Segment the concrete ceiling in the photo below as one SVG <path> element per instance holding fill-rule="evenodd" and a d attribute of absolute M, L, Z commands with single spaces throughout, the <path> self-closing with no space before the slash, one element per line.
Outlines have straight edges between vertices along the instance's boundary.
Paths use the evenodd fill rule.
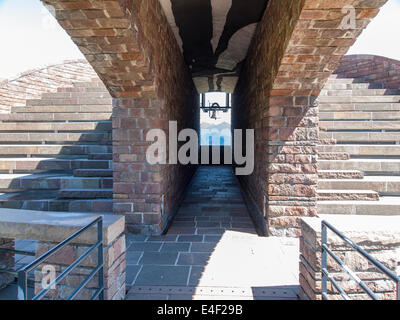
<path fill-rule="evenodd" d="M 212 91 L 233 92 L 236 85 L 241 65 L 247 54 L 247 51 L 255 31 L 257 24 L 261 19 L 266 7 L 268 0 L 159 0 L 163 8 L 190 70 L 197 88 L 200 93 Z"/>

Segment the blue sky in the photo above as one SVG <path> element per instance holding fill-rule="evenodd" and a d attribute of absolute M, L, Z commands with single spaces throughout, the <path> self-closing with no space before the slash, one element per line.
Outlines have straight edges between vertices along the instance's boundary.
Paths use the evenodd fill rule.
<path fill-rule="evenodd" d="M 56 23 L 54 19 L 43 6 L 39 0 L 0 0 L 0 37 L 1 41 L 0 60 L 0 78 L 9 78 L 26 70 L 39 67 L 69 59 L 83 58 L 83 56 L 63 29 Z M 378 15 L 370 24 L 350 50 L 348 54 L 376 54 L 400 60 L 400 43 L 399 39 L 400 21 L 400 0 L 389 0 Z"/>

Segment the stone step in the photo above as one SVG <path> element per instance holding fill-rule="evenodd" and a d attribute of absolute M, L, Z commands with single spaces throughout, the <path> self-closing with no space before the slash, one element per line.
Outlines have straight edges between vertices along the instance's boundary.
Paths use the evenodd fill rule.
<path fill-rule="evenodd" d="M 58 99 L 63 99 L 84 98 L 111 98 L 111 97 L 107 90 L 103 88 L 96 88 L 96 91 L 92 92 L 88 91 L 83 92 L 79 91 L 75 91 L 61 92 L 60 91 L 47 93 L 43 93 L 41 96 L 42 99 L 51 99 L 49 100 Z"/>
<path fill-rule="evenodd" d="M 65 144 L 61 145 L 0 145 L 0 155 L 15 156 L 72 156 L 94 154 L 98 153 L 103 154 L 112 152 L 112 147 L 108 145 L 72 145 Z"/>
<path fill-rule="evenodd" d="M 318 173 L 319 179 L 363 179 L 364 175 L 363 172 L 356 170 L 318 170 Z"/>
<path fill-rule="evenodd" d="M 319 112 L 320 120 L 378 120 L 400 120 L 400 112 L 393 112 L 389 111 L 383 112 L 344 112 L 346 111 L 341 112 Z"/>
<path fill-rule="evenodd" d="M 113 196 L 113 190 L 111 189 L 65 189 L 58 191 L 58 198 L 61 199 L 89 199 L 108 198 L 112 198 Z"/>
<path fill-rule="evenodd" d="M 335 190 L 319 189 L 317 193 L 317 197 L 318 201 L 328 201 L 341 200 L 339 201 L 347 200 L 370 201 L 379 201 L 379 195 L 377 192 L 369 190 Z"/>
<path fill-rule="evenodd" d="M 42 133 L 0 133 L 0 142 L 7 142 L 9 143 L 18 142 L 35 143 L 40 142 L 44 143 L 49 142 L 70 142 L 91 143 L 95 142 L 104 144 L 111 142 L 111 132 L 99 132 L 95 132 L 83 133 L 48 133 L 50 132 Z"/>
<path fill-rule="evenodd" d="M 7 122 L 33 122 L 64 121 L 62 122 L 69 121 L 108 121 L 112 118 L 110 113 L 13 113 L 11 114 L 0 114 L 0 121 Z"/>
<path fill-rule="evenodd" d="M 348 153 L 336 152 L 319 152 L 318 155 L 318 159 L 321 160 L 346 160 L 350 159 L 350 155 Z"/>
<path fill-rule="evenodd" d="M 320 93 L 320 97 L 338 97 L 363 96 L 368 97 L 375 96 L 398 95 L 400 94 L 400 90 L 396 89 L 373 89 L 367 88 L 335 89 L 328 89 L 324 88 Z"/>
<path fill-rule="evenodd" d="M 0 190 L 4 193 L 11 193 L 24 190 L 56 190 L 65 189 L 69 190 L 92 189 L 105 189 L 112 188 L 112 179 L 103 177 L 76 177 L 68 175 L 54 174 L 0 174 Z"/>
<path fill-rule="evenodd" d="M 368 84 L 364 79 L 358 78 L 357 79 L 353 78 L 338 78 L 334 75 L 331 75 L 328 79 L 326 83 L 329 84 L 357 84 L 361 83 L 364 84 Z"/>
<path fill-rule="evenodd" d="M 328 80 L 324 87 L 324 89 L 331 90 L 343 90 L 372 89 L 383 89 L 383 84 L 369 83 L 349 83 L 351 82 L 346 83 L 335 81 Z"/>
<path fill-rule="evenodd" d="M 74 88 L 105 88 L 105 85 L 100 81 L 92 81 L 90 82 L 74 82 L 73 85 Z"/>
<path fill-rule="evenodd" d="M 380 197 L 379 201 L 318 201 L 317 206 L 319 214 L 340 214 L 363 215 L 381 215 L 385 216 L 392 215 L 400 215 L 400 197 Z"/>
<path fill-rule="evenodd" d="M 57 88 L 57 92 L 60 93 L 95 93 L 100 92 L 98 93 L 103 93 L 107 94 L 108 92 L 106 88 L 104 87 L 59 87 L 61 88 Z"/>
<path fill-rule="evenodd" d="M 113 156 L 112 153 L 90 153 L 92 154 L 88 154 L 88 159 L 91 160 L 113 160 Z"/>
<path fill-rule="evenodd" d="M 87 98 L 83 97 L 79 98 L 63 98 L 59 99 L 55 98 L 51 99 L 38 99 L 26 100 L 26 106 L 46 106 L 69 105 L 112 105 L 112 99 L 109 95 L 109 97 L 99 98 Z"/>
<path fill-rule="evenodd" d="M 75 171 L 74 169 L 73 175 L 76 177 L 113 177 L 113 170 L 111 169 L 76 169 Z"/>
<path fill-rule="evenodd" d="M 400 121 L 392 120 L 394 121 L 368 121 L 361 120 L 357 121 L 320 121 L 318 126 L 322 129 L 327 130 L 400 130 Z"/>
<path fill-rule="evenodd" d="M 325 160 L 318 160 L 318 166 L 319 170 L 360 170 L 366 174 L 373 175 L 391 175 L 396 174 L 397 176 L 400 172 L 400 159 L 351 159 L 349 160 L 337 160 L 333 161 Z"/>
<path fill-rule="evenodd" d="M 12 107 L 11 110 L 12 113 L 108 113 L 112 114 L 112 105 L 75 105 L 69 106 L 61 105 L 53 106 L 55 105 L 45 106 L 20 106 Z"/>
<path fill-rule="evenodd" d="M 95 131 L 111 132 L 112 128 L 112 121 L 98 121 L 96 122 L 14 122 L 16 123 L 8 122 L 4 122 L 0 123 L 0 131 L 25 131 L 23 132 L 32 131 L 91 131 L 91 130 Z"/>
<path fill-rule="evenodd" d="M 354 179 L 320 179 L 318 182 L 318 188 L 322 190 L 328 189 L 331 190 L 372 190 L 380 194 L 385 195 L 400 195 L 400 176 L 365 176 L 362 180 Z"/>
<path fill-rule="evenodd" d="M 391 103 L 395 102 L 396 103 L 400 102 L 400 95 L 390 95 L 386 96 L 384 95 L 382 96 L 350 96 L 346 97 L 332 96 L 319 96 L 318 101 L 321 103 L 375 103 L 379 102 L 386 103 Z"/>
<path fill-rule="evenodd" d="M 378 112 L 389 111 L 400 111 L 400 103 L 319 103 L 319 112 L 337 112 L 344 111 L 363 112 L 374 111 Z"/>
<path fill-rule="evenodd" d="M 29 210 L 54 211 L 77 212 L 111 213 L 113 210 L 113 203 L 112 199 L 84 199 L 80 200 L 68 199 L 61 200 L 57 198 L 57 191 L 48 190 L 42 191 L 35 190 L 33 191 L 27 191 L 15 193 L 0 193 L 0 208 L 22 209 Z"/>
<path fill-rule="evenodd" d="M 322 145 L 318 146 L 319 152 L 342 152 L 350 154 L 352 156 L 375 156 L 382 157 L 383 155 L 390 156 L 400 156 L 400 145 L 368 145 L 356 144 L 352 145 L 348 144 L 340 144 L 338 145 Z"/>
<path fill-rule="evenodd" d="M 64 171 L 71 172 L 76 169 L 110 169 L 112 164 L 109 160 L 98 160 L 76 159 L 45 158 L 0 158 L 0 171 L 5 172 L 32 172 L 55 171 Z"/>
<path fill-rule="evenodd" d="M 352 132 L 320 132 L 320 139 L 333 139 L 337 141 L 337 143 L 358 143 L 362 142 L 363 143 L 367 142 L 372 143 L 383 143 L 385 142 L 396 143 L 400 141 L 400 132 L 379 132 L 357 131 Z"/>

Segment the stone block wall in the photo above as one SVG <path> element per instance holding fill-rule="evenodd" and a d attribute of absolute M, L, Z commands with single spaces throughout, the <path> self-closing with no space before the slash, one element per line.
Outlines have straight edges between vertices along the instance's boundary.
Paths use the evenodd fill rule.
<path fill-rule="evenodd" d="M 299 272 L 300 289 L 299 294 L 300 298 L 306 300 L 322 300 L 321 287 L 322 283 L 321 268 L 321 219 L 315 218 L 306 218 L 301 221 L 300 253 Z M 397 273 L 400 259 L 400 233 L 385 230 L 370 231 L 374 226 L 373 222 L 368 222 L 368 227 L 363 230 L 362 217 L 358 217 L 360 221 L 356 226 L 348 216 L 343 216 L 342 218 L 334 220 L 333 225 L 344 231 L 345 235 L 356 243 L 391 270 Z M 396 283 L 373 265 L 369 261 L 343 242 L 339 237 L 328 231 L 328 247 L 362 280 L 381 300 L 396 300 Z M 352 300 L 366 300 L 371 299 L 360 286 L 347 275 L 328 254 L 328 271 Z M 343 299 L 328 280 L 328 293 L 331 300 L 339 300 Z M 388 230 L 393 227 L 389 221 Z"/>
<path fill-rule="evenodd" d="M 120 234 L 113 242 L 103 247 L 104 271 L 104 300 L 124 300 L 125 296 L 126 260 L 126 243 L 124 234 Z M 80 243 L 67 245 L 56 254 L 35 269 L 35 294 L 39 293 L 43 288 L 42 281 L 46 284 L 46 280 L 42 277 L 48 277 L 47 271 L 51 269 L 55 271 L 56 277 L 62 272 L 86 251 L 91 246 Z M 94 250 L 85 260 L 49 292 L 44 299 L 53 299 L 62 300 L 67 298 L 85 279 L 94 269 L 98 265 L 97 250 Z M 98 288 L 98 274 L 96 274 L 75 298 L 77 300 L 87 300 L 91 298 Z M 37 244 L 35 255 L 38 258 L 57 244 L 43 241 Z"/>
<path fill-rule="evenodd" d="M 237 88 L 233 96 L 233 128 L 251 128 L 255 130 L 255 169 L 253 174 L 247 177 L 241 177 L 242 185 L 255 201 L 259 214 L 264 216 L 266 226 L 270 235 L 285 236 L 300 236 L 300 216 L 316 216 L 317 168 L 318 116 L 317 98 L 329 75 L 334 71 L 346 52 L 386 0 L 362 1 L 349 0 L 335 1 L 317 0 L 277 1 L 271 0 L 259 25 L 243 66 Z M 342 29 L 341 24 L 347 13 L 341 10 L 348 5 L 354 6 L 356 21 L 355 29 Z"/>
<path fill-rule="evenodd" d="M 14 266 L 14 253 L 0 252 L 0 269 L 7 270 L 12 270 Z M 0 273 L 0 289 L 4 288 L 6 286 L 11 283 L 14 279 L 14 275 L 13 275 L 6 273 Z M 14 249 L 14 241 L 15 240 L 11 239 L 0 238 L 0 248 L 5 249 Z"/>
<path fill-rule="evenodd" d="M 384 88 L 391 88 L 396 89 L 400 88 L 400 61 L 395 60 L 384 57 L 372 55 L 350 55 L 344 57 L 339 66 L 335 72 L 339 77 L 352 78 L 365 78 L 366 81 L 373 83 L 382 84 Z"/>

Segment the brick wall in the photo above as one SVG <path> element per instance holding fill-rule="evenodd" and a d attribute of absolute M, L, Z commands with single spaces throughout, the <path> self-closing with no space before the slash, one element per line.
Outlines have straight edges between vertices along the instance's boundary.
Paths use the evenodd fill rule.
<path fill-rule="evenodd" d="M 72 61 L 66 61 L 62 63 L 50 65 L 45 67 L 27 71 L 11 79 L 0 81 L 0 110 L 9 111 L 11 106 L 24 106 L 27 99 L 39 99 L 42 93 L 51 92 L 56 92 L 57 88 L 70 86 L 75 82 L 85 82 L 99 79 L 91 66 L 84 60 L 74 60 Z"/>
<path fill-rule="evenodd" d="M 326 0 L 282 1 L 270 0 L 249 50 L 233 100 L 233 127 L 238 128 L 255 128 L 256 146 L 256 163 L 253 175 L 241 178 L 242 183 L 248 193 L 252 195 L 258 209 L 258 214 L 266 216 L 266 224 L 271 235 L 292 236 L 300 236 L 300 216 L 316 216 L 317 166 L 316 162 L 318 135 L 318 111 L 316 99 L 330 74 L 334 71 L 349 48 L 386 0 L 360 1 L 351 0 L 333 1 Z M 340 25 L 346 13 L 341 10 L 347 4 L 355 7 L 356 29 L 342 29 Z"/>
<path fill-rule="evenodd" d="M 344 57 L 339 66 L 334 73 L 340 77 L 349 78 L 365 78 L 366 81 L 378 84 L 382 84 L 383 88 L 391 88 L 395 89 L 400 88 L 400 61 L 395 60 L 384 57 L 372 55 L 349 55 Z"/>
<path fill-rule="evenodd" d="M 152 84 L 152 90 L 145 92 L 141 91 L 139 98 L 114 98 L 113 128 L 114 146 L 114 213 L 125 215 L 129 230 L 133 232 L 158 233 L 163 229 L 175 210 L 186 186 L 194 172 L 195 166 L 171 165 L 151 165 L 146 162 L 145 153 L 147 148 L 151 143 L 144 140 L 149 129 L 156 128 L 163 129 L 169 139 L 169 121 L 178 121 L 178 132 L 185 128 L 193 128 L 198 131 L 199 122 L 198 103 L 198 96 L 195 88 L 173 34 L 158 1 L 150 1 L 127 1 L 123 4 L 132 14 L 131 18 L 138 32 L 137 38 L 141 51 L 149 62 L 150 70 L 148 77 Z M 162 209 L 162 197 L 164 206 Z"/>

